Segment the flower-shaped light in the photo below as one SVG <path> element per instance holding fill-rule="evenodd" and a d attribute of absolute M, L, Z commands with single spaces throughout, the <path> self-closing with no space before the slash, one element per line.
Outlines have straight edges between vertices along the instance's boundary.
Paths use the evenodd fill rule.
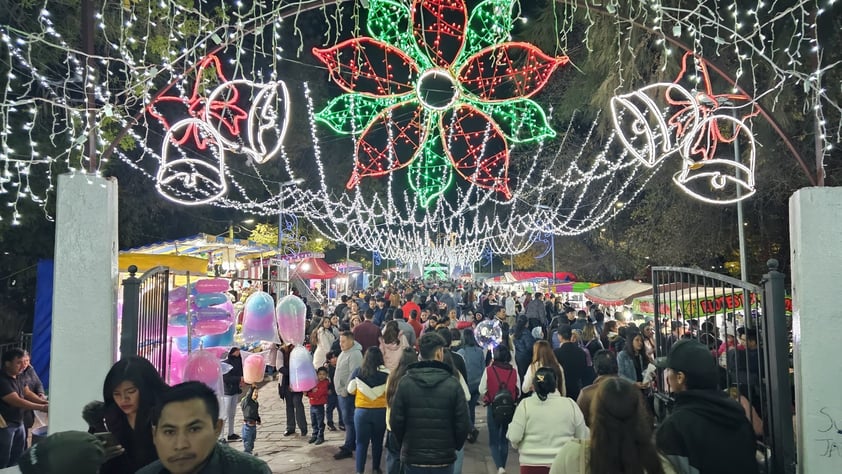
<path fill-rule="evenodd" d="M 732 143 L 738 135 L 739 125 L 726 137 L 722 135 L 716 116 L 720 107 L 735 108 L 738 102 L 747 102 L 753 100 L 749 95 L 736 93 L 714 94 L 706 64 L 703 60 L 691 52 L 686 52 L 683 57 L 681 70 L 673 83 L 679 85 L 689 80 L 690 85 L 689 89 L 693 89 L 694 100 L 690 101 L 685 98 L 678 98 L 667 92 L 667 103 L 680 109 L 669 119 L 668 125 L 675 127 L 677 139 L 684 139 L 686 134 L 692 131 L 697 124 L 696 120 L 705 125 L 692 137 L 685 137 L 694 141 L 689 149 L 690 155 L 695 161 L 704 161 L 714 159 L 718 143 Z M 749 113 L 743 116 L 740 122 L 759 114 L 759 110 L 755 105 Z M 703 84 L 704 90 L 698 90 L 699 82 Z"/>
<path fill-rule="evenodd" d="M 416 191 L 421 205 L 426 206 L 445 191 L 452 181 L 452 170 L 476 186 L 500 192 L 507 199 L 511 198 L 508 173 L 509 157 L 508 143 L 537 141 L 555 136 L 541 107 L 529 98 L 541 90 L 557 67 L 568 62 L 569 58 L 548 56 L 529 43 L 507 41 L 512 25 L 512 0 L 486 0 L 477 5 L 469 16 L 464 0 L 413 0 L 410 7 L 392 0 L 370 0 L 367 27 L 370 36 L 351 39 L 326 49 L 313 48 L 314 55 L 328 67 L 332 79 L 347 93 L 333 100 L 315 117 L 341 134 L 355 134 L 362 130 L 357 144 L 355 169 L 346 187 L 353 189 L 364 176 L 382 176 L 409 165 L 410 186 Z"/>

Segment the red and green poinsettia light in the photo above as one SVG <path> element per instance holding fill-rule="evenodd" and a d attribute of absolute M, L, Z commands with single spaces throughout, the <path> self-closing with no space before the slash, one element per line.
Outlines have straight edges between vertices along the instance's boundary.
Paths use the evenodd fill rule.
<path fill-rule="evenodd" d="M 409 166 L 410 185 L 417 194 L 420 204 L 426 207 L 447 189 L 453 180 L 453 170 L 463 178 L 479 187 L 500 192 L 508 199 L 512 198 L 508 175 L 509 155 L 508 144 L 538 141 L 556 136 L 542 108 L 530 98 L 542 89 L 555 69 L 569 61 L 566 56 L 551 57 L 529 43 L 508 41 L 513 22 L 512 9 L 516 0 L 486 0 L 478 4 L 469 15 L 464 0 L 413 0 L 410 6 L 396 0 L 370 0 L 367 27 L 370 37 L 355 38 L 326 49 L 314 48 L 313 54 L 329 68 L 331 78 L 347 93 L 333 99 L 315 118 L 340 133 L 353 134 L 362 129 L 357 145 L 355 169 L 346 187 L 352 190 L 364 176 L 381 176 Z"/>

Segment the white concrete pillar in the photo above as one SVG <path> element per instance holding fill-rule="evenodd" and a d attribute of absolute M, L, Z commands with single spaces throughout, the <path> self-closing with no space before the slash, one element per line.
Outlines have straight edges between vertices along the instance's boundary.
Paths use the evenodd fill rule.
<path fill-rule="evenodd" d="M 838 344 L 834 341 L 842 332 L 842 315 L 839 310 L 839 290 L 842 279 L 842 188 L 815 187 L 798 190 L 789 201 L 792 273 L 794 364 L 795 372 L 796 431 L 798 466 L 799 473 L 821 473 L 842 472 L 842 366 Z"/>
<path fill-rule="evenodd" d="M 103 379 L 116 358 L 116 293 L 118 286 L 118 211 L 117 180 L 77 173 L 58 176 L 52 336 L 50 371 L 50 394 L 49 433 L 70 430 L 86 430 L 87 426 L 81 417 L 81 411 L 85 404 L 93 400 L 101 400 Z"/>

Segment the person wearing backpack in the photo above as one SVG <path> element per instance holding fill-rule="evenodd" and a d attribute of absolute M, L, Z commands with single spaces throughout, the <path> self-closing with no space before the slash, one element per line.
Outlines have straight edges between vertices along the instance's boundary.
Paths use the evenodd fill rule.
<path fill-rule="evenodd" d="M 531 387 L 536 395 L 524 399 L 518 404 L 508 430 L 507 437 L 519 452 L 520 474 L 548 474 L 554 459 L 562 446 L 572 439 L 589 439 L 589 431 L 580 408 L 575 401 L 560 394 L 555 373 L 551 368 L 541 367 L 536 371 Z"/>
<path fill-rule="evenodd" d="M 479 387 L 479 392 L 487 409 L 487 420 L 490 450 L 499 474 L 504 474 L 508 456 L 508 441 L 506 437 L 508 426 L 514 415 L 516 403 L 519 395 L 520 378 L 517 371 L 511 364 L 511 353 L 507 347 L 501 344 L 495 347 L 493 351 L 493 361 L 486 369 L 482 376 Z"/>

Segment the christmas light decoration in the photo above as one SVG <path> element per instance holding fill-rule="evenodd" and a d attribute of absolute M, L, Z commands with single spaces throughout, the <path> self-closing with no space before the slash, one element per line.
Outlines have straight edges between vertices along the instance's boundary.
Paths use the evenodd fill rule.
<path fill-rule="evenodd" d="M 249 80 L 228 80 L 223 73 L 220 58 L 212 54 L 202 59 L 198 65 L 191 96 L 188 100 L 176 96 L 160 95 L 147 106 L 148 113 L 161 122 L 167 133 L 162 146 L 161 165 L 157 177 L 157 188 L 161 195 L 177 203 L 188 205 L 207 204 L 224 195 L 228 188 L 225 178 L 225 153 L 244 154 L 259 164 L 269 161 L 280 152 L 289 119 L 289 95 L 285 84 L 281 81 L 259 84 Z M 168 104 L 185 105 L 188 117 L 171 125 L 168 116 L 158 109 Z M 204 91 L 208 88 L 205 79 L 211 74 L 220 82 L 205 98 Z M 244 100 L 240 98 L 253 96 L 247 112 L 239 104 Z M 175 147 L 183 157 L 174 160 L 169 158 Z M 214 150 L 207 150 L 212 143 Z"/>
<path fill-rule="evenodd" d="M 314 55 L 328 67 L 332 78 L 348 95 L 330 103 L 316 118 L 340 133 L 349 133 L 361 124 L 357 109 L 367 118 L 380 109 L 367 123 L 358 142 L 354 170 L 346 186 L 352 190 L 364 176 L 381 176 L 411 165 L 410 184 L 424 208 L 447 189 L 452 180 L 447 161 L 462 178 L 482 188 L 500 192 L 506 200 L 512 198 L 508 178 L 509 158 L 508 141 L 524 142 L 541 140 L 555 136 L 541 107 L 529 98 L 541 90 L 556 68 L 570 61 L 566 56 L 550 57 L 529 43 L 506 42 L 511 24 L 513 1 L 487 0 L 479 4 L 469 17 L 464 0 L 415 0 L 408 6 L 388 0 L 371 0 L 367 26 L 372 37 L 355 38 L 326 49 L 313 48 Z M 397 25 L 407 25 L 403 31 Z"/>
<path fill-rule="evenodd" d="M 329 239 L 409 262 L 446 262 L 469 268 L 487 247 L 499 254 L 519 253 L 548 235 L 575 235 L 597 229 L 613 216 L 616 201 L 633 202 L 655 172 L 670 172 L 679 186 L 709 200 L 731 199 L 737 180 L 754 189 L 751 122 L 772 121 L 786 94 L 796 91 L 802 108 L 815 122 L 817 169 L 842 139 L 842 103 L 838 88 L 827 80 L 840 65 L 818 36 L 824 22 L 840 13 L 840 1 L 798 0 L 787 3 L 759 2 L 748 8 L 729 0 L 687 4 L 660 0 L 555 2 L 554 56 L 570 50 L 584 65 L 589 51 L 608 47 L 615 56 L 612 83 L 595 80 L 617 92 L 616 110 L 624 109 L 623 98 L 644 114 L 653 145 L 645 145 L 646 133 L 635 134 L 631 109 L 622 112 L 613 133 L 595 132 L 606 118 L 596 107 L 573 116 L 554 117 L 549 103 L 535 97 L 512 99 L 533 89 L 522 87 L 502 87 L 480 79 L 500 72 L 498 65 L 482 52 L 518 40 L 508 37 L 517 21 L 530 30 L 514 0 L 487 0 L 475 4 L 466 19 L 462 2 L 370 1 L 368 11 L 351 2 L 248 2 L 218 5 L 167 0 L 125 2 L 116 9 L 107 1 L 94 13 L 102 46 L 92 59 L 61 34 L 52 17 L 68 13 L 67 3 L 43 0 L 29 32 L 11 24 L 0 26 L 0 52 L 7 67 L 0 75 L 0 193 L 9 206 L 0 206 L 0 215 L 13 224 L 24 221 L 24 201 L 49 216 L 57 173 L 89 168 L 82 151 L 88 136 L 96 135 L 102 159 L 114 158 L 180 203 L 202 202 L 275 220 L 282 202 L 286 213 L 305 217 Z M 346 30 L 348 16 L 365 27 L 372 41 L 346 51 L 364 51 L 373 69 L 358 78 L 339 76 L 359 92 L 336 97 L 314 111 L 307 81 L 320 81 L 325 71 L 307 64 L 300 18 L 312 25 L 324 18 L 325 32 L 319 50 L 335 48 L 359 32 Z M 653 39 L 662 54 L 648 67 L 664 70 L 683 58 L 686 72 L 672 83 L 653 86 L 647 93 L 659 114 L 650 115 L 629 73 L 641 32 Z M 361 146 L 385 152 L 383 185 L 333 189 L 326 184 L 325 173 L 353 173 Z M 237 110 L 220 107 L 238 93 L 236 104 L 246 115 L 274 83 L 275 117 L 244 118 Z M 461 182 L 460 173 L 475 177 L 471 156 L 499 158 L 484 182 Z M 290 156 L 281 144 L 285 124 L 294 125 L 305 145 Z M 349 145 L 341 171 L 323 149 L 330 140 L 346 140 Z M 715 160 L 735 162 L 724 145 L 736 135 L 743 146 L 741 169 Z M 165 126 L 145 110 L 162 93 L 177 100 L 153 106 L 172 126 Z M 306 111 L 289 117 L 288 96 L 307 104 Z M 89 90 L 95 96 L 94 122 L 80 98 Z M 278 191 L 277 183 L 306 175 L 305 184 Z M 755 104 L 763 104 L 758 116 L 736 125 L 730 109 L 738 106 L 737 120 L 756 111 Z M 718 100 L 722 94 L 752 96 L 729 107 Z M 194 98 L 198 66 L 207 60 L 202 86 Z M 795 160 L 801 158 L 780 130 L 781 141 Z M 199 160 L 194 169 L 171 164 L 182 159 Z M 429 27 L 415 35 L 414 20 L 420 18 Z M 812 183 L 820 174 L 800 162 Z M 261 146 L 257 138 L 258 123 L 267 125 Z M 561 132 L 590 122 L 582 134 Z M 391 81 L 377 82 L 394 62 Z M 672 98 L 685 103 L 672 106 L 665 100 L 668 87 Z M 505 177 L 512 200 L 499 190 Z M 284 66 L 294 62 L 298 68 L 293 78 Z M 509 167 L 498 154 L 505 143 Z M 394 162 L 405 164 L 405 171 L 395 174 Z M 365 133 L 373 123 L 383 134 Z M 467 154 L 466 146 L 475 146 L 480 155 Z M 391 46 L 389 50 L 374 48 L 374 41 Z M 231 85 L 216 76 L 223 69 Z M 95 74 L 85 75 L 90 58 Z M 330 130 L 343 136 L 325 140 Z M 265 178 L 273 166 L 283 171 Z M 547 126 L 553 117 L 558 136 Z M 697 58 L 713 59 L 716 63 L 697 63 Z M 692 90 L 713 100 L 698 100 Z M 190 136 L 181 146 L 172 142 Z M 538 204 L 551 208 L 537 213 Z"/>

